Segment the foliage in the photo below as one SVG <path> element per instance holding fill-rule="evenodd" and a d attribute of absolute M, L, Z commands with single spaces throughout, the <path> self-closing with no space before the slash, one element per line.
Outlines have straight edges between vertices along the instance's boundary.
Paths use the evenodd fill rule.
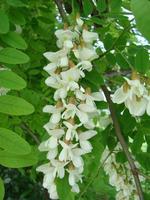
<path fill-rule="evenodd" d="M 63 28 L 61 17 L 54 1 L 36 0 L 1 0 L 0 5 L 0 88 L 6 88 L 10 90 L 6 96 L 0 96 L 0 162 L 1 166 L 0 191 L 0 200 L 2 200 L 4 195 L 4 189 L 3 182 L 6 187 L 4 199 L 9 199 L 11 191 L 13 195 L 13 186 L 17 187 L 15 196 L 12 195 L 12 200 L 17 199 L 23 200 L 28 199 L 48 199 L 44 191 L 41 187 L 42 177 L 36 171 L 36 167 L 41 163 L 45 162 L 45 154 L 39 153 L 37 149 L 39 142 L 47 139 L 43 125 L 48 121 L 49 117 L 41 111 L 45 104 L 53 104 L 53 89 L 48 89 L 44 82 L 47 76 L 43 69 L 47 62 L 43 56 L 44 51 L 57 51 L 56 40 L 54 33 L 57 28 Z M 124 82 L 123 75 L 129 77 L 133 69 L 141 74 L 142 79 L 149 85 L 150 83 L 150 66 L 149 53 L 150 47 L 149 43 L 150 37 L 150 14 L 149 16 L 150 1 L 146 0 L 97 0 L 99 1 L 86 0 L 78 1 L 74 0 L 70 1 L 64 0 L 64 6 L 68 15 L 68 20 L 70 24 L 74 24 L 75 18 L 78 12 L 88 26 L 98 33 L 100 39 L 97 51 L 99 58 L 93 62 L 94 70 L 86 73 L 86 78 L 83 82 L 83 85 L 89 86 L 96 92 L 104 83 L 111 89 L 112 93 Z M 83 182 L 80 186 L 81 190 L 80 194 L 71 193 L 67 180 L 58 180 L 57 186 L 60 200 L 74 200 L 115 199 L 116 192 L 114 187 L 109 184 L 108 177 L 105 173 L 100 164 L 101 155 L 106 146 L 112 151 L 117 143 L 114 127 L 111 123 L 105 130 L 98 128 L 98 135 L 91 140 L 93 147 L 93 152 L 84 157 L 85 163 Z M 116 114 L 118 118 L 124 138 L 135 158 L 141 164 L 141 173 L 148 177 L 150 173 L 150 117 L 145 114 L 141 117 L 132 117 L 126 108 L 123 114 L 124 106 L 115 104 Z M 18 171 L 11 171 L 17 174 L 10 188 L 7 185 L 7 175 L 10 171 L 5 168 L 19 168 Z M 146 200 L 148 200 L 150 195 L 150 182 L 143 186 Z M 100 110 L 109 108 L 107 102 L 101 102 L 96 104 Z M 117 158 L 118 162 L 124 162 L 124 156 L 118 153 Z M 30 192 L 34 189 L 35 184 L 37 188 L 35 195 Z M 23 179 L 27 180 L 22 186 L 20 181 Z"/>

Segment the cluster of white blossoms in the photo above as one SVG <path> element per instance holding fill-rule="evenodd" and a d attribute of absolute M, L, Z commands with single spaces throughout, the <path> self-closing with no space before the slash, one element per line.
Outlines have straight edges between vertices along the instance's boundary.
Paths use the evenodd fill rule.
<path fill-rule="evenodd" d="M 121 147 L 119 143 L 118 143 L 113 152 L 109 152 L 111 151 L 106 147 L 102 155 L 101 160 L 102 165 L 103 163 L 105 173 L 109 176 L 109 183 L 116 188 L 117 193 L 116 196 L 116 200 L 131 200 L 129 199 L 139 200 L 139 197 L 137 192 L 135 183 L 133 175 L 130 167 L 128 162 L 123 163 L 118 163 L 116 160 L 116 152 L 117 154 L 120 150 L 121 152 Z M 144 177 L 140 176 L 139 175 L 140 182 L 142 182 L 146 179 Z M 138 162 L 135 162 L 137 169 L 141 167 L 140 166 Z"/>
<path fill-rule="evenodd" d="M 98 34 L 93 32 L 88 31 L 80 18 L 78 17 L 76 26 L 72 27 L 66 27 L 55 32 L 57 39 L 57 45 L 60 50 L 56 52 L 47 52 L 43 55 L 51 62 L 43 68 L 49 75 L 45 82 L 47 86 L 54 89 L 54 99 L 57 103 L 54 105 L 47 105 L 43 108 L 43 112 L 50 114 L 50 119 L 48 123 L 44 125 L 49 137 L 46 141 L 42 142 L 39 147 L 39 151 L 47 151 L 47 155 L 48 163 L 45 164 L 38 167 L 37 170 L 44 173 L 43 187 L 49 190 L 48 191 L 51 199 L 57 199 L 58 195 L 56 185 L 56 179 L 58 178 L 63 179 L 66 174 L 68 174 L 68 181 L 72 191 L 78 193 L 79 189 L 78 183 L 82 181 L 82 174 L 84 167 L 83 155 L 92 151 L 92 146 L 89 139 L 95 136 L 98 133 L 94 130 L 95 126 L 94 119 L 98 112 L 95 101 L 103 101 L 103 93 L 97 92 L 92 93 L 90 88 L 85 88 L 80 84 L 80 80 L 85 77 L 85 71 L 91 71 L 93 66 L 92 61 L 98 57 L 93 44 L 98 38 Z"/>
<path fill-rule="evenodd" d="M 126 81 L 120 88 L 116 90 L 116 91 L 112 96 L 112 101 L 115 103 L 120 104 L 124 102 L 126 107 L 128 108 L 131 115 L 136 116 L 141 116 L 146 112 L 150 117 L 150 93 L 149 88 L 146 88 L 146 84 L 145 84 L 141 82 L 139 76 L 135 73 L 137 72 L 133 72 L 132 76 L 132 80 L 128 79 L 129 78 L 124 78 Z"/>

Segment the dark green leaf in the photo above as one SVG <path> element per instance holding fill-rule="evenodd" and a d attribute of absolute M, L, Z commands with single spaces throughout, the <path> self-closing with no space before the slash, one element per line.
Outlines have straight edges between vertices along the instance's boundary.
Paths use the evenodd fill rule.
<path fill-rule="evenodd" d="M 0 148 L 4 149 L 5 151 L 13 153 L 19 155 L 29 154 L 31 151 L 30 145 L 22 138 L 19 135 L 12 131 L 8 129 L 2 128 L 0 128 Z"/>
<path fill-rule="evenodd" d="M 26 87 L 26 82 L 19 76 L 13 72 L 8 70 L 2 70 L 4 71 L 0 71 L 0 87 L 8 88 L 11 89 L 18 90 L 22 89 Z"/>
<path fill-rule="evenodd" d="M 0 52 L 0 62 L 10 64 L 21 64 L 29 62 L 29 57 L 24 53 L 20 51 L 13 48 L 8 47 L 3 49 Z"/>
<path fill-rule="evenodd" d="M 34 112 L 34 107 L 29 103 L 23 99 L 22 98 L 9 95 L 4 95 L 6 96 L 0 96 L 0 112 L 3 113 L 11 115 L 17 115 L 15 116 L 24 115 L 28 115 Z"/>

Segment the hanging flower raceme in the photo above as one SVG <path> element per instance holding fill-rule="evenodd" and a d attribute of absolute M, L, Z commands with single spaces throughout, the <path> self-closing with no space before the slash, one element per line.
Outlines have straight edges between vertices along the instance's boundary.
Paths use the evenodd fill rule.
<path fill-rule="evenodd" d="M 139 200 L 139 197 L 137 192 L 136 187 L 134 180 L 133 174 L 132 173 L 128 162 L 123 163 L 123 164 L 116 161 L 116 154 L 121 151 L 121 147 L 119 143 L 117 145 L 112 152 L 106 147 L 102 155 L 101 160 L 102 165 L 103 163 L 105 173 L 109 176 L 109 183 L 116 188 L 117 193 L 116 196 L 116 200 L 131 200 L 129 199 Z M 139 175 L 140 181 L 141 182 L 142 182 L 146 179 L 144 177 L 140 176 Z M 140 167 L 140 166 L 138 162 L 135 162 L 135 164 L 138 170 Z"/>
<path fill-rule="evenodd" d="M 61 49 L 56 52 L 47 52 L 43 55 L 51 62 L 43 69 L 50 75 L 45 82 L 47 86 L 55 89 L 54 95 L 55 105 L 46 105 L 42 111 L 50 114 L 50 119 L 48 123 L 44 125 L 44 127 L 50 137 L 39 145 L 39 151 L 46 151 L 47 155 L 48 163 L 44 164 L 36 169 L 44 174 L 43 187 L 47 189 L 52 199 L 57 199 L 58 197 L 55 181 L 58 178 L 63 179 L 66 174 L 68 174 L 69 182 L 72 191 L 77 193 L 80 191 L 78 183 L 82 181 L 82 173 L 84 169 L 84 164 L 83 155 L 92 151 L 92 145 L 89 140 L 97 134 L 95 130 L 94 117 L 98 115 L 98 111 L 95 102 L 104 100 L 103 95 L 99 92 L 92 93 L 90 88 L 85 88 L 80 84 L 80 80 L 85 77 L 85 71 L 91 71 L 93 66 L 92 61 L 98 57 L 95 49 L 92 43 L 98 39 L 98 33 L 91 32 L 84 28 L 83 21 L 78 18 L 75 27 L 68 27 L 63 30 L 57 30 L 55 34 L 57 38 L 57 46 Z"/>
<path fill-rule="evenodd" d="M 112 100 L 113 102 L 118 104 L 125 103 L 125 105 L 129 110 L 130 114 L 134 116 L 142 116 L 145 112 L 146 111 L 149 116 L 150 114 L 150 96 L 148 91 L 146 88 L 144 83 L 141 83 L 140 79 L 136 72 L 133 72 L 131 80 L 125 77 L 125 83 L 118 89 L 116 91 L 112 96 Z"/>

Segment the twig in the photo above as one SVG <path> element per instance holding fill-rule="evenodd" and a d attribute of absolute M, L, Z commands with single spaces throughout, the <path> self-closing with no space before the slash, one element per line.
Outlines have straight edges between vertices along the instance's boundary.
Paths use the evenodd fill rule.
<path fill-rule="evenodd" d="M 139 177 L 136 166 L 135 167 L 134 161 L 128 149 L 128 147 L 126 143 L 122 134 L 120 126 L 116 115 L 114 105 L 111 99 L 110 94 L 110 93 L 105 85 L 103 85 L 102 88 L 103 91 L 107 100 L 107 103 L 108 101 L 110 111 L 114 126 L 115 130 L 115 132 L 121 145 L 126 156 L 128 161 L 131 168 L 132 173 L 134 178 L 137 190 L 139 197 L 140 200 L 144 200 L 143 194 L 140 182 Z"/>
<path fill-rule="evenodd" d="M 56 5 L 57 5 L 59 12 L 64 22 L 68 21 L 67 20 L 67 19 L 66 13 L 63 7 L 63 4 L 62 0 L 54 0 Z"/>
<path fill-rule="evenodd" d="M 131 70 L 124 70 L 120 71 L 108 71 L 103 75 L 110 78 L 113 77 L 122 75 L 125 76 L 126 75 L 130 75 L 131 74 Z"/>
<path fill-rule="evenodd" d="M 29 128 L 27 124 L 23 122 L 21 125 L 21 128 L 29 134 L 38 145 L 40 144 L 40 141 L 39 140 L 33 131 Z"/>

